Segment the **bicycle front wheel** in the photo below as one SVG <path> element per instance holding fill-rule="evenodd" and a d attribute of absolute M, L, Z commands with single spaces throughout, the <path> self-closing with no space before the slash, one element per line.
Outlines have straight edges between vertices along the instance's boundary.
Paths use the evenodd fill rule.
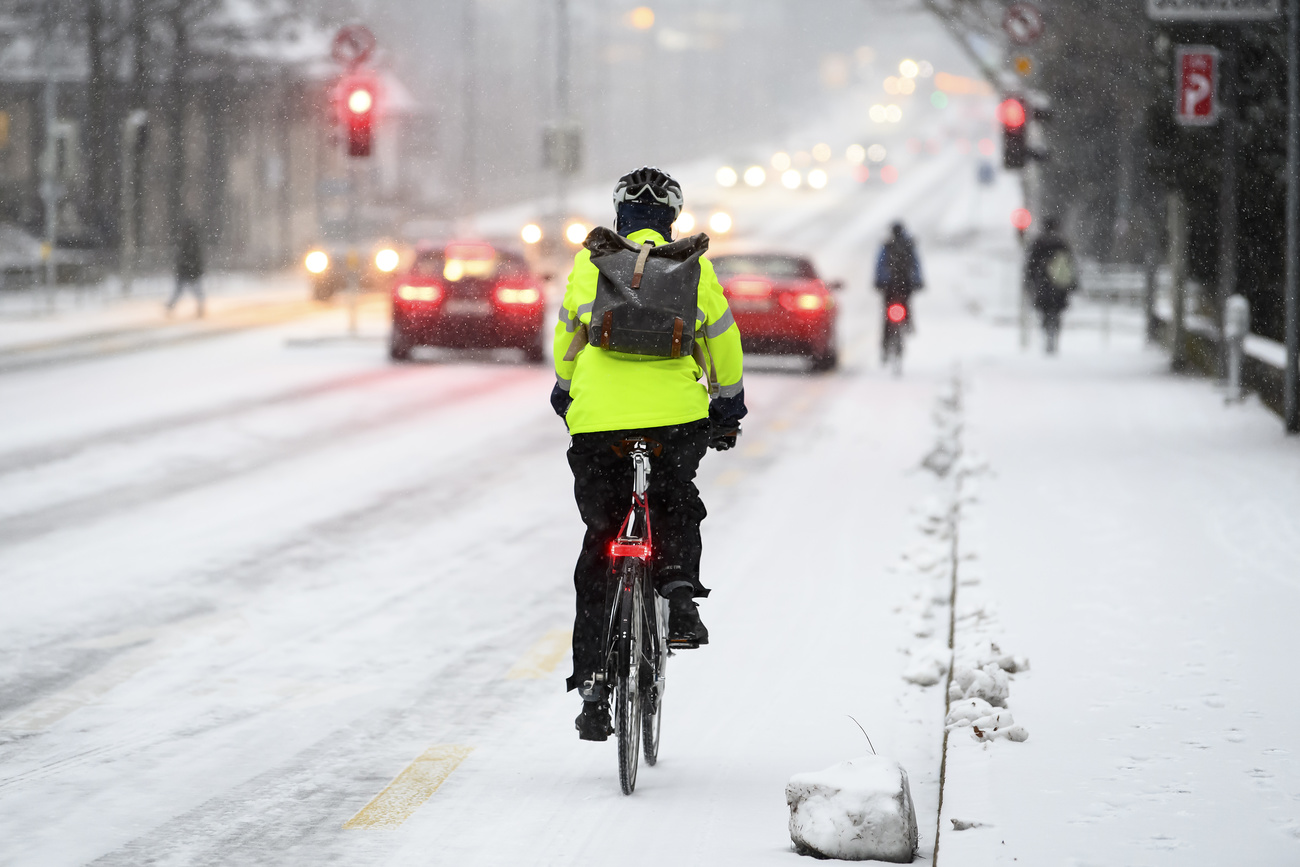
<path fill-rule="evenodd" d="M 618 659 L 615 686 L 615 731 L 617 739 L 620 783 L 624 795 L 630 795 L 634 791 L 638 767 L 641 729 L 642 729 L 640 675 L 644 637 L 644 608 L 643 603 L 644 565 L 641 561 L 628 558 L 623 564 L 618 601 Z"/>

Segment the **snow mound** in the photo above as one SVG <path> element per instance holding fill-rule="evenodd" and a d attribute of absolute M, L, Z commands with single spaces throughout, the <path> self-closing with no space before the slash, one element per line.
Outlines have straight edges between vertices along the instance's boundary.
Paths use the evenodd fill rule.
<path fill-rule="evenodd" d="M 979 698 L 996 707 L 1006 707 L 1006 702 L 1009 695 L 1009 679 L 1007 674 L 997 663 L 989 663 L 980 668 L 959 664 L 954 667 L 952 682 L 949 688 L 949 698 L 954 701 L 971 698 Z"/>
<path fill-rule="evenodd" d="M 917 824 L 907 774 L 897 762 L 881 756 L 863 756 L 820 771 L 794 775 L 786 786 L 786 798 L 791 811 L 789 829 L 796 851 L 800 854 L 843 860 L 875 860 L 902 863 L 911 862 L 918 846 Z"/>
<path fill-rule="evenodd" d="M 919 654 L 917 659 L 903 674 L 904 679 L 914 684 L 925 687 L 936 685 L 947 674 L 948 668 L 947 652 L 946 648 L 928 648 Z"/>

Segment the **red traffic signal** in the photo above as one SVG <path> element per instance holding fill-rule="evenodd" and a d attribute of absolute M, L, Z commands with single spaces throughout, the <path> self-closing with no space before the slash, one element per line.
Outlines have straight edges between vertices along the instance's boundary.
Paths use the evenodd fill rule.
<path fill-rule="evenodd" d="M 999 106 L 997 112 L 998 118 L 1003 128 L 1003 164 L 1005 169 L 1019 169 L 1024 167 L 1030 155 L 1026 137 L 1026 110 L 1022 101 L 1014 96 L 1004 100 Z"/>
<path fill-rule="evenodd" d="M 378 101 L 378 91 L 374 81 L 367 76 L 351 75 L 341 80 L 335 94 L 337 114 L 347 133 L 347 154 L 354 157 L 367 157 L 371 154 L 373 128 Z"/>
<path fill-rule="evenodd" d="M 999 120 L 1006 129 L 1013 130 L 1023 127 L 1027 118 L 1026 111 L 1024 105 L 1019 99 L 1013 97 L 1005 100 L 999 105 L 997 113 Z"/>

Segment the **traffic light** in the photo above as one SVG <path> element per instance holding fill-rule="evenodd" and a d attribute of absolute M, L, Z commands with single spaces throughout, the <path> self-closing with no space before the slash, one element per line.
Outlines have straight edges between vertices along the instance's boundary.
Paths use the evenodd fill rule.
<path fill-rule="evenodd" d="M 1009 97 L 1000 104 L 997 113 L 1003 129 L 1003 164 L 1005 169 L 1019 169 L 1024 167 L 1030 156 L 1030 152 L 1026 140 L 1026 125 L 1027 115 L 1024 103 L 1018 97 Z"/>
<path fill-rule="evenodd" d="M 371 150 L 373 120 L 376 100 L 373 86 L 363 80 L 351 84 L 346 88 L 344 96 L 344 112 L 348 136 L 348 155 L 355 157 L 369 157 Z"/>
<path fill-rule="evenodd" d="M 381 95 L 374 76 L 364 71 L 348 73 L 340 78 L 335 85 L 333 99 L 336 116 L 346 133 L 347 155 L 354 157 L 367 157 L 371 155 L 373 129 L 378 111 Z"/>

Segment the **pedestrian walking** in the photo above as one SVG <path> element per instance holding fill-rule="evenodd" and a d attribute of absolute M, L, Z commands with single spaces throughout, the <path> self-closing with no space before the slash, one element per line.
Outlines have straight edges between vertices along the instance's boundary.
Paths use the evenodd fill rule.
<path fill-rule="evenodd" d="M 1062 314 L 1069 304 L 1069 296 L 1077 287 L 1077 271 L 1071 249 L 1059 233 L 1059 221 L 1054 217 L 1048 217 L 1044 220 L 1042 233 L 1031 243 L 1026 260 L 1025 279 L 1027 290 L 1033 293 L 1033 303 L 1040 316 L 1045 336 L 1045 349 L 1048 354 L 1055 354 L 1058 348 Z"/>
<path fill-rule="evenodd" d="M 182 223 L 179 230 L 176 266 L 176 279 L 174 291 L 166 306 L 167 311 L 170 315 L 187 287 L 192 291 L 196 298 L 198 319 L 204 316 L 204 296 L 201 282 L 204 271 L 203 251 L 198 229 L 193 220 L 185 219 Z"/>

